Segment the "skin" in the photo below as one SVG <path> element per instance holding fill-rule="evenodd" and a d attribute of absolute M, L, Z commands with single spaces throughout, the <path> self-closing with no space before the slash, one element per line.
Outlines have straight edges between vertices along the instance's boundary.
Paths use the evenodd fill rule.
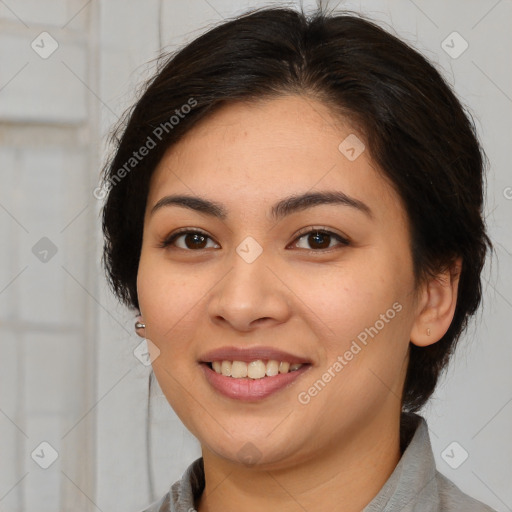
<path fill-rule="evenodd" d="M 400 460 L 399 437 L 400 400 L 407 365 L 409 342 L 424 346 L 440 340 L 452 322 L 458 282 L 448 271 L 415 288 L 408 221 L 399 196 L 378 171 L 367 150 L 351 162 L 337 147 L 354 129 L 331 116 L 329 107 L 302 96 L 284 96 L 254 103 L 230 103 L 199 124 L 165 154 L 151 178 L 137 285 L 141 316 L 147 327 L 141 334 L 153 342 L 153 370 L 170 405 L 201 444 L 205 468 L 206 488 L 196 505 L 199 511 L 252 511 L 256 510 L 309 511 L 338 510 L 341 502 L 345 512 L 359 511 L 375 497 Z M 293 384 L 262 400 L 248 403 L 224 397 L 211 387 L 197 363 L 203 353 L 226 345 L 250 347 L 269 345 L 311 360 L 312 364 Z M 315 206 L 292 214 L 276 222 L 270 216 L 270 207 L 285 196 L 321 190 L 338 190 L 365 203 L 372 210 L 372 217 L 350 206 L 335 204 Z M 299 402 L 298 394 L 309 389 L 365 329 L 371 326 L 397 302 L 402 308 L 323 389 L 306 404 Z M 163 207 L 151 215 L 151 209 L 163 196 L 180 193 L 198 196 L 221 203 L 229 213 L 224 221 L 180 206 Z M 209 235 L 201 249 L 187 248 L 183 235 L 168 247 L 161 247 L 162 240 L 180 228 L 197 228 Z M 247 263 L 235 250 L 248 235 L 254 238 L 264 251 L 253 263 Z M 323 228 L 350 239 L 347 246 L 333 237 L 324 238 L 324 247 L 298 232 L 304 228 Z M 239 451 L 250 446 L 258 461 L 249 467 L 240 460 Z"/>

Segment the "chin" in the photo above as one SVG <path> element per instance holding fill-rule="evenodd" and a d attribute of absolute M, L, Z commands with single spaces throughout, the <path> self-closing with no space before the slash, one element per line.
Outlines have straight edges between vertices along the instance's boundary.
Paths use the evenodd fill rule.
<path fill-rule="evenodd" d="M 304 454 L 301 455 L 302 442 L 296 439 L 290 444 L 290 435 L 283 433 L 277 438 L 270 439 L 268 434 L 252 435 L 250 431 L 246 431 L 242 434 L 234 432 L 232 438 L 224 431 L 224 440 L 220 444 L 218 439 L 208 439 L 211 435 L 205 437 L 201 444 L 203 448 L 230 463 L 237 464 L 244 467 L 265 470 L 276 470 L 294 465 L 304 458 Z"/>

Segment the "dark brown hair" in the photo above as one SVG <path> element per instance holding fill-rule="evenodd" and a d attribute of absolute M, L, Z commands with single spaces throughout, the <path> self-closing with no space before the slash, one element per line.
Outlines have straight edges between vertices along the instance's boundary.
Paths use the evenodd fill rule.
<path fill-rule="evenodd" d="M 475 313 L 481 301 L 481 273 L 488 248 L 492 248 L 482 217 L 485 156 L 479 144 L 473 120 L 437 70 L 418 52 L 374 23 L 351 13 L 329 14 L 319 10 L 310 15 L 285 8 L 265 8 L 255 10 L 214 27 L 172 55 L 163 55 L 158 71 L 147 83 L 139 100 L 124 116 L 113 135 L 115 150 L 104 169 L 103 182 L 108 194 L 102 214 L 102 223 L 105 240 L 103 260 L 110 285 L 120 301 L 138 310 L 136 282 L 142 240 L 143 222 L 150 177 L 165 151 L 197 123 L 226 103 L 270 98 L 285 94 L 299 94 L 322 101 L 361 132 L 373 160 L 401 197 L 411 225 L 411 249 L 417 283 L 451 265 L 457 256 L 462 257 L 457 306 L 450 328 L 440 341 L 424 348 L 410 344 L 410 357 L 403 395 L 404 410 L 417 411 L 434 391 L 436 383 L 471 315 Z"/>

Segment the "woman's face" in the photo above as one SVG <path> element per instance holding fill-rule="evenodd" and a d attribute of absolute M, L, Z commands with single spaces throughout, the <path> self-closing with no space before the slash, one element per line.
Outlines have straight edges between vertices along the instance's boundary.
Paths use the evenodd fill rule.
<path fill-rule="evenodd" d="M 229 104 L 199 124 L 165 154 L 151 178 L 137 285 L 141 313 L 146 325 L 145 337 L 160 349 L 152 365 L 163 393 L 184 423 L 206 449 L 232 461 L 258 462 L 270 468 L 283 467 L 348 444 L 359 435 L 371 436 L 399 414 L 411 330 L 417 315 L 408 222 L 398 195 L 380 175 L 352 127 L 335 122 L 325 105 L 295 95 L 256 103 Z M 322 193 L 339 200 L 295 201 L 289 198 Z M 185 228 L 202 234 L 180 234 L 164 247 L 174 233 Z M 187 207 L 166 196 L 190 196 Z M 286 373 L 286 363 L 304 364 L 297 370 Z M 216 204 L 207 209 L 198 199 Z M 247 371 L 253 377 L 239 377 Z"/>

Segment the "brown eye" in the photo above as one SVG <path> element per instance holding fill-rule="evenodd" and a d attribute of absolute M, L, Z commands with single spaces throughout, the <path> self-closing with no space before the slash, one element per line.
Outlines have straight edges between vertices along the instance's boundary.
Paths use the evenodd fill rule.
<path fill-rule="evenodd" d="M 160 247 L 164 248 L 170 246 L 175 246 L 181 249 L 188 250 L 201 250 L 207 248 L 207 242 L 212 239 L 205 233 L 195 230 L 184 231 L 184 230 L 173 234 L 161 243 Z"/>
<path fill-rule="evenodd" d="M 196 233 L 190 233 L 188 234 L 184 234 L 176 239 L 183 237 L 184 243 L 187 249 L 203 249 L 206 245 L 206 239 L 208 238 L 203 235 Z"/>
<path fill-rule="evenodd" d="M 334 247 L 330 244 L 334 239 L 338 241 L 338 245 L 346 246 L 349 245 L 349 241 L 337 234 L 329 231 L 316 229 L 318 230 L 312 230 L 303 234 L 296 239 L 297 240 L 305 239 L 308 246 L 304 247 L 299 247 L 301 248 L 319 251 L 325 250 Z"/>

